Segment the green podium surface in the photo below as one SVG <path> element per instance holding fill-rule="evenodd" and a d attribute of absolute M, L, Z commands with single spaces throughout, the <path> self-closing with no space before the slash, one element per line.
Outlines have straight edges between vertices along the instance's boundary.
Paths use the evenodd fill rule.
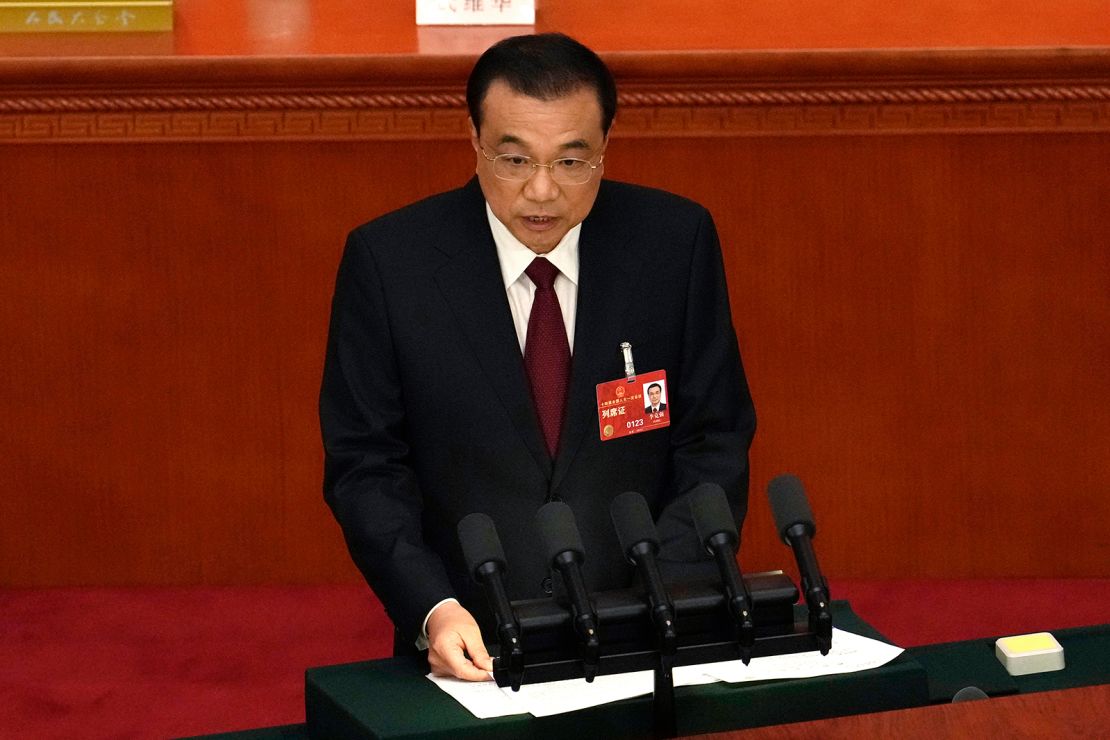
<path fill-rule="evenodd" d="M 680 733 L 688 735 L 950 702 L 957 690 L 974 685 L 991 696 L 1023 694 L 1110 683 L 1110 624 L 1052 631 L 1065 650 L 1065 670 L 1017 677 L 1009 676 L 994 655 L 994 637 L 908 648 L 896 661 L 877 669 L 837 676 L 743 684 L 714 684 L 676 689 L 676 703 Z M 208 740 L 326 740 L 349 738 L 379 738 L 510 737 L 533 732 L 561 733 L 587 732 L 591 736 L 647 736 L 651 730 L 651 698 L 646 696 L 570 714 L 540 719 L 526 715 L 479 721 L 425 678 L 426 666 L 419 659 L 396 658 L 309 669 L 306 674 L 306 725 L 295 725 L 208 736 Z M 883 638 L 855 614 L 845 602 L 834 602 L 836 626 L 870 637 Z"/>
<path fill-rule="evenodd" d="M 306 674 L 306 718 L 309 737 L 333 740 L 377 738 L 514 738 L 528 735 L 567 736 L 586 731 L 592 736 L 632 739 L 652 735 L 652 697 L 642 696 L 577 712 L 541 718 L 524 715 L 479 720 L 424 677 L 427 665 L 418 658 L 397 658 L 310 669 Z M 930 702 L 926 669 L 905 653 L 887 665 L 867 671 L 804 679 L 678 687 L 674 693 L 679 734 L 686 735 L 918 706 Z M 858 617 L 845 602 L 834 602 L 834 621 L 840 629 L 878 639 L 883 637 Z"/>
<path fill-rule="evenodd" d="M 931 703 L 948 702 L 959 689 L 969 686 L 976 686 L 991 696 L 1048 691 L 1110 683 L 1110 624 L 1097 626 L 1056 630 L 1052 633 L 1064 649 L 1066 667 L 1062 670 L 1021 676 L 1010 676 L 995 656 L 994 647 L 995 637 L 909 648 L 903 655 L 917 662 L 927 671 Z"/>

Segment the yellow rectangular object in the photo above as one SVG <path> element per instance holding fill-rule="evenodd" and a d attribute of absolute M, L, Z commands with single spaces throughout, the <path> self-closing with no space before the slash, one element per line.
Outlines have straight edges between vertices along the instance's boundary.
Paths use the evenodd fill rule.
<path fill-rule="evenodd" d="M 46 2 L 41 1 L 8 2 L 0 1 L 0 32 L 13 32 L 32 33 L 169 31 L 173 29 L 173 0 L 134 0 L 130 2 L 114 0 L 77 0 L 69 2 Z"/>
<path fill-rule="evenodd" d="M 1065 667 L 1064 650 L 1056 639 L 1048 632 L 1044 632 L 1000 638 L 995 643 L 995 654 L 1010 675 L 1016 676 L 1061 670 Z"/>

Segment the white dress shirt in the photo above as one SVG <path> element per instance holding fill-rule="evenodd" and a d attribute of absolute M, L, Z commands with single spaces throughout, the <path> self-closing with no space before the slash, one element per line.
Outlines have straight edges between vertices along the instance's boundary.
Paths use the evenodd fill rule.
<path fill-rule="evenodd" d="M 525 347 L 528 323 L 536 287 L 524 272 L 537 255 L 513 236 L 509 229 L 498 220 L 487 203 L 486 212 L 496 247 L 498 258 L 519 343 L 522 353 Z M 544 255 L 561 272 L 555 279 L 554 288 L 561 309 L 570 347 L 573 355 L 579 267 L 579 240 L 581 227 L 581 223 L 571 228 L 556 247 Z"/>

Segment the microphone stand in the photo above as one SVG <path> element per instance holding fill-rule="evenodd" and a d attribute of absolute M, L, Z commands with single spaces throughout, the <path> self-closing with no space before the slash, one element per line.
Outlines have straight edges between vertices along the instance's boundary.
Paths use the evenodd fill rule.
<path fill-rule="evenodd" d="M 829 605 L 828 587 L 820 572 L 810 539 L 803 524 L 796 524 L 788 530 L 789 541 L 801 574 L 804 596 L 809 614 L 809 628 L 816 636 L 818 647 L 823 656 L 831 650 L 832 629 L 832 617 Z"/>
<path fill-rule="evenodd" d="M 675 708 L 673 673 L 674 656 L 658 651 L 654 675 L 653 702 L 653 714 L 655 737 L 660 738 L 674 738 L 678 736 Z"/>
<path fill-rule="evenodd" d="M 655 562 L 654 546 L 647 542 L 642 542 L 632 548 L 632 553 L 638 561 L 647 566 L 639 569 L 645 580 L 648 593 L 653 595 L 651 615 L 656 634 L 656 658 L 654 672 L 653 701 L 653 713 L 655 736 L 659 738 L 677 738 L 677 725 L 675 711 L 673 672 L 677 651 L 677 639 L 673 607 L 667 595 Z"/>

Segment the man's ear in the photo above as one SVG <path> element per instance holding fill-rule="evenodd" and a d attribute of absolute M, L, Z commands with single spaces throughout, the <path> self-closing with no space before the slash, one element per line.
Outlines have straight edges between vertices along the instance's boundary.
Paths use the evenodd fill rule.
<path fill-rule="evenodd" d="M 471 117 L 468 116 L 468 122 L 470 129 L 472 146 L 476 153 L 480 152 L 480 147 L 478 131 Z"/>

